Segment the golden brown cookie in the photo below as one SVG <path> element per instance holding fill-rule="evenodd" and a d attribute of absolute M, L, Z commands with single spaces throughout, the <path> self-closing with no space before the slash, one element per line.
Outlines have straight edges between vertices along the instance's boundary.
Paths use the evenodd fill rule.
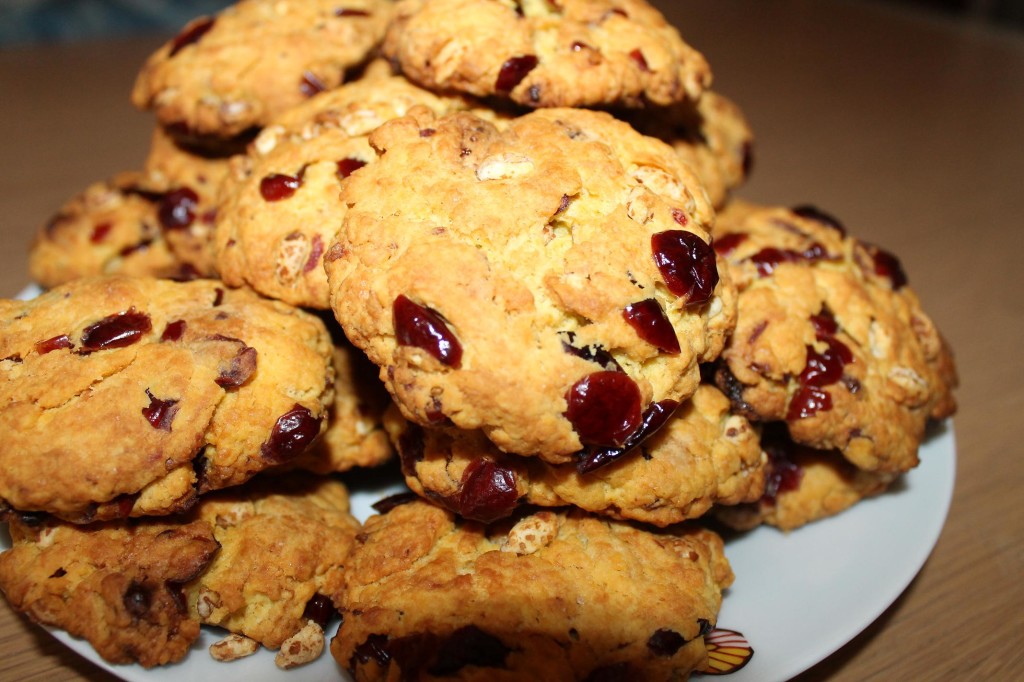
<path fill-rule="evenodd" d="M 703 515 L 714 504 L 725 505 L 756 502 L 764 493 L 766 459 L 760 448 L 758 432 L 742 417 L 729 414 L 729 400 L 714 387 L 704 385 L 670 417 L 659 431 L 634 450 L 606 461 L 583 459 L 574 464 L 550 465 L 536 458 L 523 458 L 503 454 L 479 433 L 420 428 L 389 413 L 388 425 L 402 454 L 403 470 L 410 489 L 468 518 L 487 522 L 512 514 L 521 503 L 552 507 L 572 505 L 600 515 L 646 522 L 661 527 Z"/>
<path fill-rule="evenodd" d="M 346 70 L 363 63 L 381 39 L 393 7 L 389 0 L 241 0 L 215 16 L 197 18 L 149 57 L 137 77 L 131 99 L 138 109 L 153 110 L 160 124 L 183 129 L 190 135 L 229 138 L 266 124 L 277 114 L 322 91 L 338 86 L 344 79 Z"/>
<path fill-rule="evenodd" d="M 124 172 L 107 181 L 94 183 L 72 198 L 39 230 L 30 247 L 28 268 L 32 279 L 44 288 L 54 287 L 81 277 L 117 273 L 128 275 L 185 278 L 191 273 L 171 251 L 162 233 L 159 214 L 163 195 L 147 186 L 145 174 L 138 172 Z"/>
<path fill-rule="evenodd" d="M 6 434 L 0 445 L 0 498 L 19 511 L 46 511 L 74 521 L 169 513 L 187 507 L 199 493 L 242 483 L 259 471 L 296 457 L 320 434 L 332 393 L 331 340 L 320 319 L 281 303 L 265 300 L 246 290 L 229 290 L 217 281 L 176 282 L 142 278 L 82 278 L 28 301 L 0 300 L 0 429 Z"/>
<path fill-rule="evenodd" d="M 600 519 L 575 511 L 543 511 L 488 527 L 474 522 L 458 522 L 453 514 L 422 501 L 412 501 L 366 521 L 347 570 L 342 625 L 331 644 L 331 654 L 359 680 L 407 679 L 510 680 L 536 679 L 553 680 L 596 679 L 616 671 L 627 679 L 662 680 L 683 679 L 706 662 L 703 637 L 717 621 L 722 590 L 732 582 L 732 573 L 722 551 L 721 538 L 707 530 L 678 527 L 664 531 L 649 531 L 629 524 Z"/>
<path fill-rule="evenodd" d="M 740 293 L 737 326 L 724 353 L 717 381 L 739 410 L 757 420 L 784 420 L 794 441 L 821 450 L 837 449 L 859 469 L 890 473 L 908 470 L 918 463 L 917 451 L 928 419 L 948 417 L 956 409 L 952 394 L 956 379 L 951 353 L 929 317 L 924 313 L 895 255 L 849 236 L 835 218 L 811 207 L 787 209 L 736 203 L 721 213 L 715 229 L 715 249 L 731 262 Z"/>
<path fill-rule="evenodd" d="M 657 10 L 643 0 L 404 0 L 399 3 L 381 49 L 412 80 L 434 90 L 456 90 L 478 96 L 499 96 L 529 107 L 566 107 L 617 104 L 638 105 L 648 102 L 665 105 L 686 99 L 696 101 L 712 78 L 705 57 L 685 43 Z"/>
<path fill-rule="evenodd" d="M 322 262 L 324 253 L 341 226 L 347 207 L 338 197 L 349 175 L 377 157 L 366 139 L 370 132 L 383 122 L 404 115 L 414 105 L 424 105 L 439 114 L 468 109 L 475 104 L 467 97 L 435 95 L 393 75 L 370 75 L 316 97 L 284 113 L 256 137 L 247 155 L 236 158 L 222 196 L 216 231 L 216 255 L 221 276 L 229 285 L 248 285 L 264 294 L 299 306 L 329 309 L 328 285 Z"/>
<path fill-rule="evenodd" d="M 640 134 L 608 114 L 586 110 L 540 109 L 499 127 L 463 112 L 439 118 L 424 109 L 414 109 L 408 116 L 383 124 L 369 138 L 379 158 L 350 177 L 341 198 L 349 206 L 339 238 L 324 256 L 334 312 L 352 342 L 367 353 L 407 418 L 424 425 L 450 422 L 463 429 L 480 429 L 503 450 L 565 464 L 585 447 L 623 447 L 653 412 L 667 412 L 695 391 L 699 380 L 698 363 L 716 358 L 733 323 L 733 289 L 726 270 L 717 264 L 706 230 L 714 216 L 700 183 L 667 144 Z"/>
<path fill-rule="evenodd" d="M 835 451 L 822 451 L 795 444 L 788 436 L 783 425 L 777 423 L 767 426 L 761 441 L 769 459 L 766 491 L 762 498 L 752 503 L 715 508 L 715 517 L 736 530 L 748 530 L 762 524 L 774 526 L 786 531 L 793 530 L 814 521 L 836 515 L 865 498 L 884 492 L 896 478 L 897 474 L 859 470 Z"/>

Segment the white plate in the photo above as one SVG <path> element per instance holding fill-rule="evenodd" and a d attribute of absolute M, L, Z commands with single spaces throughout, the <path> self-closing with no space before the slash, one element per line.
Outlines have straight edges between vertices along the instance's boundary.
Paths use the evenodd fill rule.
<path fill-rule="evenodd" d="M 881 496 L 862 502 L 843 514 L 808 525 L 787 535 L 766 526 L 728 540 L 725 550 L 736 576 L 735 584 L 726 592 L 717 626 L 741 632 L 756 652 L 746 667 L 723 678 L 729 682 L 783 682 L 823 660 L 871 624 L 904 591 L 926 561 L 941 532 L 952 499 L 956 466 L 955 438 L 951 420 L 932 430 L 920 453 L 921 463 Z M 89 644 L 59 631 L 50 631 L 59 641 L 127 682 L 150 682 L 217 679 L 223 682 L 319 682 L 330 679 L 347 679 L 327 652 L 313 664 L 285 672 L 274 667 L 273 652 L 262 650 L 254 656 L 230 663 L 216 663 L 205 650 L 224 633 L 204 627 L 201 638 L 183 662 L 149 671 L 139 666 L 111 666 L 98 657 Z M 405 489 L 399 482 L 370 478 L 362 479 L 351 489 L 353 512 L 361 521 L 373 513 L 371 505 L 389 493 Z M 39 292 L 31 287 L 18 295 L 27 299 Z M 10 540 L 0 537 L 4 549 Z M 709 681 L 712 676 L 694 676 Z M 329 635 L 337 629 L 329 625 Z"/>

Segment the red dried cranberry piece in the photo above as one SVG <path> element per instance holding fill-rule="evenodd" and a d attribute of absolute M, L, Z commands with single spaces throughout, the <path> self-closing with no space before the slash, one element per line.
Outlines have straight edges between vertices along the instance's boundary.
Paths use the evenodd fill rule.
<path fill-rule="evenodd" d="M 719 278 L 714 250 L 696 234 L 680 230 L 672 230 L 653 234 L 651 243 L 654 259 L 669 291 L 677 296 L 686 297 L 686 306 L 696 306 L 705 304 L 710 300 Z"/>
<path fill-rule="evenodd" d="M 845 228 L 839 220 L 830 214 L 823 211 L 815 206 L 807 204 L 794 207 L 790 211 L 798 216 L 818 222 L 839 232 L 842 236 L 846 237 L 846 232 Z"/>
<path fill-rule="evenodd" d="M 498 638 L 474 625 L 468 625 L 453 631 L 438 649 L 434 663 L 428 669 L 429 674 L 443 677 L 454 675 L 465 666 L 474 666 L 484 668 L 504 668 L 507 655 L 512 651 Z"/>
<path fill-rule="evenodd" d="M 496 91 L 500 93 L 507 93 L 512 91 L 526 76 L 531 71 L 538 65 L 538 58 L 534 55 L 524 55 L 510 58 L 504 62 L 499 72 L 495 85 Z"/>
<path fill-rule="evenodd" d="M 833 315 L 826 307 L 821 312 L 811 316 L 810 320 L 814 328 L 818 338 L 823 338 L 829 336 L 833 336 L 838 333 L 838 324 Z"/>
<path fill-rule="evenodd" d="M 162 227 L 168 230 L 188 228 L 195 220 L 199 198 L 195 191 L 188 187 L 182 187 L 165 194 L 159 205 L 158 212 L 158 218 Z"/>
<path fill-rule="evenodd" d="M 169 57 L 173 57 L 182 49 L 187 46 L 195 43 L 213 27 L 216 19 L 209 17 L 203 17 L 193 22 L 189 25 L 177 36 L 173 40 L 169 54 Z"/>
<path fill-rule="evenodd" d="M 648 640 L 647 645 L 648 649 L 657 656 L 670 657 L 674 655 L 686 642 L 685 638 L 677 632 L 670 629 L 663 628 L 654 632 Z"/>
<path fill-rule="evenodd" d="M 94 244 L 101 243 L 108 235 L 114 226 L 111 222 L 107 221 L 94 226 L 93 230 L 90 236 L 90 242 Z"/>
<path fill-rule="evenodd" d="M 178 341 L 182 338 L 187 327 L 185 320 L 176 320 L 168 324 L 161 336 L 161 342 L 174 342 Z"/>
<path fill-rule="evenodd" d="M 590 473 L 621 458 L 641 445 L 661 429 L 669 419 L 679 405 L 677 401 L 669 399 L 664 400 L 653 403 L 644 411 L 640 427 L 628 438 L 625 444 L 618 448 L 599 447 L 584 450 L 577 464 L 577 470 L 581 475 Z"/>
<path fill-rule="evenodd" d="M 675 330 L 659 303 L 653 297 L 628 305 L 623 312 L 623 316 L 627 323 L 636 330 L 639 337 L 663 351 L 672 354 L 678 354 L 681 350 Z"/>
<path fill-rule="evenodd" d="M 128 311 L 108 316 L 84 329 L 81 340 L 83 351 L 89 352 L 107 349 L 127 347 L 139 341 L 143 335 L 149 333 L 152 328 L 151 319 L 147 314 L 136 311 L 133 306 Z"/>
<path fill-rule="evenodd" d="M 687 214 L 682 209 L 676 208 L 671 209 L 671 214 L 675 222 L 681 226 L 686 226 L 689 221 Z"/>
<path fill-rule="evenodd" d="M 34 347 L 37 353 L 41 355 L 57 350 L 67 348 L 72 348 L 73 345 L 68 336 L 64 334 L 47 339 L 36 343 Z"/>
<path fill-rule="evenodd" d="M 799 382 L 804 385 L 822 387 L 838 382 L 842 378 L 844 366 L 853 361 L 853 355 L 849 348 L 841 342 L 831 337 L 821 339 L 827 346 L 824 352 L 820 353 L 811 346 L 807 346 L 807 359 L 805 367 L 799 376 Z"/>
<path fill-rule="evenodd" d="M 583 444 L 613 447 L 621 447 L 642 424 L 641 395 L 638 385 L 625 373 L 614 371 L 601 371 L 589 375 L 576 382 L 566 396 L 568 406 L 564 416 L 570 421 Z"/>
<path fill-rule="evenodd" d="M 173 420 L 179 409 L 179 401 L 174 399 L 164 400 L 155 397 L 148 388 L 144 390 L 150 400 L 150 404 L 142 409 L 142 414 L 146 418 L 153 428 L 170 432 Z"/>
<path fill-rule="evenodd" d="M 799 388 L 791 399 L 786 416 L 786 421 L 792 421 L 798 419 L 808 418 L 818 413 L 832 409 L 832 402 L 830 394 L 822 388 L 804 385 Z"/>
<path fill-rule="evenodd" d="M 139 582 L 132 581 L 123 595 L 122 602 L 127 612 L 135 620 L 145 617 L 150 610 L 152 599 L 152 589 Z"/>
<path fill-rule="evenodd" d="M 399 295 L 393 305 L 393 321 L 397 341 L 400 345 L 417 347 L 423 349 L 443 364 L 457 369 L 461 363 L 462 347 L 455 335 L 448 326 L 447 322 L 438 312 L 414 302 L 403 295 Z"/>
<path fill-rule="evenodd" d="M 773 424 L 766 427 L 762 438 L 762 446 L 768 457 L 769 463 L 766 481 L 765 492 L 761 499 L 765 503 L 774 504 L 778 494 L 798 489 L 803 477 L 803 469 L 792 460 L 791 453 L 798 449 L 807 449 L 796 445 L 789 436 L 784 426 L 777 424 Z"/>
<path fill-rule="evenodd" d="M 320 259 L 324 251 L 323 239 L 320 234 L 315 234 L 312 240 L 309 255 L 302 271 L 306 273 L 313 271 L 319 265 Z"/>
<path fill-rule="evenodd" d="M 411 492 L 405 492 L 403 493 L 397 493 L 384 498 L 372 504 L 371 507 L 380 514 L 385 514 L 398 507 L 418 500 L 419 496 Z"/>
<path fill-rule="evenodd" d="M 781 249 L 774 247 L 766 247 L 748 259 L 756 265 L 759 275 L 763 277 L 771 275 L 778 266 L 783 263 L 792 263 L 804 261 L 812 262 L 826 258 L 828 254 L 822 245 L 815 242 L 803 252 L 787 249 Z"/>
<path fill-rule="evenodd" d="M 872 254 L 874 262 L 874 270 L 877 275 L 888 279 L 893 290 L 899 290 L 908 284 L 908 280 L 900 262 L 897 257 L 893 254 L 877 247 L 871 247 Z"/>
<path fill-rule="evenodd" d="M 294 195 L 297 190 L 301 185 L 303 180 L 299 177 L 283 174 L 271 174 L 261 179 L 260 185 L 260 192 L 262 197 L 267 201 L 279 201 L 289 198 Z"/>
<path fill-rule="evenodd" d="M 319 434 L 321 419 L 313 416 L 310 410 L 303 406 L 296 404 L 293 409 L 278 418 L 269 438 L 261 447 L 261 456 L 268 460 L 275 462 L 282 462 L 293 458 L 303 453 Z"/>
<path fill-rule="evenodd" d="M 344 179 L 348 177 L 357 170 L 365 166 L 366 162 L 359 159 L 349 157 L 338 161 L 337 164 L 337 174 L 339 178 Z"/>
<path fill-rule="evenodd" d="M 382 667 L 387 667 L 391 657 L 387 650 L 388 643 L 388 639 L 387 635 L 379 634 L 370 634 L 365 641 L 355 647 L 352 657 L 349 662 L 349 670 L 354 672 L 357 663 L 365 665 L 371 660 L 375 661 Z"/>
<path fill-rule="evenodd" d="M 225 389 L 230 389 L 239 387 L 247 381 L 255 371 L 257 366 L 257 352 L 255 348 L 246 345 L 240 341 L 241 347 L 235 356 L 226 367 L 222 367 L 215 383 Z"/>
<path fill-rule="evenodd" d="M 518 502 L 519 495 L 516 486 L 516 478 L 514 472 L 487 459 L 479 459 L 472 462 L 463 473 L 458 498 L 455 502 L 459 514 L 465 518 L 487 523 L 509 516 L 514 510 Z"/>
<path fill-rule="evenodd" d="M 562 347 L 565 352 L 588 361 L 593 362 L 601 366 L 605 371 L 623 371 L 621 367 L 613 355 L 600 345 L 580 346 L 575 346 L 575 341 L 576 333 L 569 331 L 565 332 L 559 332 Z"/>
<path fill-rule="evenodd" d="M 303 618 L 314 621 L 324 629 L 337 612 L 331 600 L 323 594 L 317 592 L 308 600 L 303 612 Z"/>
<path fill-rule="evenodd" d="M 309 71 L 305 71 L 302 76 L 299 86 L 300 92 L 307 98 L 315 95 L 326 90 L 326 85 L 313 73 Z"/>
<path fill-rule="evenodd" d="M 650 72 L 651 70 L 647 61 L 641 50 L 639 48 L 632 50 L 629 54 L 630 58 L 637 64 L 641 71 L 646 72 Z"/>
<path fill-rule="evenodd" d="M 712 245 L 714 250 L 719 254 L 725 256 L 731 253 L 750 236 L 746 233 L 739 232 L 735 233 L 730 233 L 714 238 Z"/>
<path fill-rule="evenodd" d="M 358 9 L 340 8 L 335 10 L 335 16 L 342 17 L 348 16 L 351 17 L 367 17 L 371 15 L 367 10 Z"/>

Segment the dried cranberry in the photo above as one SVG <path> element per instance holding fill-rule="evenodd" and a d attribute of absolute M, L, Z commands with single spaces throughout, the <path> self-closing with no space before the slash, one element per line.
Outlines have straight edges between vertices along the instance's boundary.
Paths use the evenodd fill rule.
<path fill-rule="evenodd" d="M 161 336 L 161 342 L 175 342 L 180 340 L 183 336 L 187 326 L 186 320 L 179 320 L 169 322 Z"/>
<path fill-rule="evenodd" d="M 636 65 L 644 72 L 650 72 L 651 70 L 647 61 L 641 50 L 638 48 L 631 51 L 629 55 Z"/>
<path fill-rule="evenodd" d="M 600 447 L 585 449 L 577 463 L 577 470 L 580 475 L 590 473 L 621 458 L 642 444 L 661 429 L 669 419 L 679 405 L 677 401 L 669 399 L 664 400 L 653 403 L 644 411 L 640 427 L 632 434 L 622 446 L 617 448 Z"/>
<path fill-rule="evenodd" d="M 677 208 L 671 209 L 671 214 L 675 222 L 681 226 L 685 226 L 689 223 L 689 218 L 684 210 Z"/>
<path fill-rule="evenodd" d="M 302 271 L 306 273 L 313 271 L 319 265 L 320 259 L 323 254 L 324 248 L 323 240 L 320 234 L 315 234 L 312 240 L 309 255 Z"/>
<path fill-rule="evenodd" d="M 576 346 L 575 341 L 576 333 L 569 331 L 559 333 L 563 349 L 568 353 L 599 365 L 606 371 L 623 371 L 620 365 L 611 353 L 601 346 L 596 344 L 588 346 Z"/>
<path fill-rule="evenodd" d="M 731 253 L 749 237 L 748 233 L 737 232 L 735 233 L 728 233 L 715 238 L 712 244 L 714 250 L 719 254 L 725 256 Z"/>
<path fill-rule="evenodd" d="M 678 354 L 681 350 L 675 330 L 659 303 L 653 297 L 626 306 L 623 312 L 623 316 L 627 323 L 636 330 L 639 337 L 663 351 L 672 354 Z"/>
<path fill-rule="evenodd" d="M 151 606 L 152 594 L 152 590 L 148 587 L 136 581 L 132 581 L 123 595 L 122 600 L 124 606 L 127 612 L 136 620 L 145 616 L 148 612 Z"/>
<path fill-rule="evenodd" d="M 146 407 L 142 408 L 142 414 L 148 420 L 152 427 L 156 429 L 170 432 L 173 420 L 179 409 L 179 401 L 174 399 L 164 400 L 155 397 L 148 388 L 144 390 L 150 400 L 150 404 Z"/>
<path fill-rule="evenodd" d="M 686 306 L 703 305 L 710 300 L 719 278 L 714 250 L 696 234 L 680 230 L 672 230 L 653 234 L 651 244 L 655 262 L 670 292 L 677 296 L 686 297 Z"/>
<path fill-rule="evenodd" d="M 261 456 L 265 459 L 276 462 L 286 461 L 302 454 L 319 434 L 321 419 L 313 416 L 310 410 L 303 406 L 296 404 L 293 409 L 278 418 L 268 440 L 261 445 Z"/>
<path fill-rule="evenodd" d="M 294 195 L 303 182 L 300 177 L 282 174 L 271 174 L 261 179 L 260 186 L 260 192 L 262 197 L 267 201 L 279 201 L 289 198 Z"/>
<path fill-rule="evenodd" d="M 798 489 L 803 477 L 803 469 L 791 459 L 791 453 L 796 450 L 807 449 L 796 445 L 789 436 L 784 426 L 777 424 L 773 424 L 766 427 L 762 438 L 762 447 L 768 456 L 769 465 L 767 471 L 765 490 L 762 501 L 769 504 L 774 504 L 778 494 Z"/>
<path fill-rule="evenodd" d="M 832 406 L 831 396 L 828 392 L 818 387 L 804 385 L 799 388 L 791 399 L 786 416 L 786 421 L 792 421 L 798 419 L 808 418 L 820 412 L 830 410 Z"/>
<path fill-rule="evenodd" d="M 826 344 L 826 349 L 820 353 L 813 347 L 807 345 L 807 359 L 805 367 L 799 376 L 799 382 L 804 385 L 823 387 L 837 382 L 842 378 L 844 366 L 853 361 L 852 353 L 845 344 L 830 336 L 820 340 Z"/>
<path fill-rule="evenodd" d="M 488 459 L 479 459 L 474 461 L 464 470 L 456 503 L 458 513 L 465 518 L 487 523 L 506 517 L 514 511 L 519 497 L 516 485 L 516 478 L 514 472 Z"/>
<path fill-rule="evenodd" d="M 218 307 L 222 304 L 224 299 L 225 293 L 224 289 L 217 287 L 214 293 L 214 298 L 212 302 L 212 307 Z"/>
<path fill-rule="evenodd" d="M 399 295 L 393 305 L 393 321 L 398 345 L 411 346 L 423 349 L 443 364 L 457 369 L 461 364 L 462 346 L 441 315 L 432 309 L 415 303 L 403 295 Z"/>
<path fill-rule="evenodd" d="M 37 353 L 41 355 L 57 350 L 74 347 L 67 334 L 63 334 L 36 343 L 34 347 Z"/>
<path fill-rule="evenodd" d="M 195 191 L 187 187 L 182 187 L 165 194 L 159 205 L 158 212 L 158 218 L 162 227 L 169 230 L 187 228 L 194 222 L 199 199 Z"/>
<path fill-rule="evenodd" d="M 137 342 L 152 329 L 151 319 L 147 314 L 136 311 L 134 306 L 127 311 L 108 316 L 84 329 L 81 340 L 81 345 L 84 351 L 89 352 L 107 349 L 127 347 Z"/>
<path fill-rule="evenodd" d="M 791 212 L 798 216 L 815 221 L 836 230 L 842 235 L 846 236 L 846 230 L 840 221 L 832 215 L 827 213 L 812 205 L 800 205 L 791 209 Z"/>
<path fill-rule="evenodd" d="M 397 493 L 386 497 L 372 504 L 371 507 L 380 514 L 385 514 L 398 507 L 415 501 L 421 498 L 414 493 L 408 491 L 403 493 Z"/>
<path fill-rule="evenodd" d="M 754 254 L 748 259 L 755 264 L 759 273 L 762 277 L 771 275 L 778 266 L 783 263 L 794 263 L 804 261 L 812 262 L 826 258 L 827 253 L 822 245 L 816 242 L 803 252 L 787 249 L 781 249 L 774 247 L 767 247 Z"/>
<path fill-rule="evenodd" d="M 200 38 L 212 28 L 215 22 L 214 18 L 208 17 L 203 17 L 193 22 L 184 29 L 172 42 L 169 57 L 175 56 L 180 50 L 189 45 L 198 42 Z"/>
<path fill-rule="evenodd" d="M 506 657 L 511 651 L 501 640 L 474 625 L 468 625 L 453 631 L 438 649 L 434 663 L 430 666 L 428 671 L 431 675 L 442 676 L 452 676 L 464 667 L 471 666 L 486 668 L 501 668 L 505 666 Z"/>
<path fill-rule="evenodd" d="M 256 349 L 239 342 L 242 346 L 226 367 L 221 367 L 219 375 L 215 380 L 218 386 L 227 389 L 237 388 L 245 383 L 256 370 L 258 355 Z"/>
<path fill-rule="evenodd" d="M 654 632 L 648 640 L 647 645 L 648 649 L 657 656 L 668 657 L 675 655 L 682 646 L 686 644 L 685 638 L 680 634 L 674 630 L 662 628 Z"/>
<path fill-rule="evenodd" d="M 338 161 L 337 164 L 337 176 L 342 179 L 349 177 L 352 173 L 366 165 L 366 162 L 359 159 L 349 157 Z"/>
<path fill-rule="evenodd" d="M 821 338 L 834 335 L 838 333 L 838 324 L 830 310 L 824 307 L 820 313 L 811 316 L 810 320 L 815 330 L 817 338 Z"/>
<path fill-rule="evenodd" d="M 348 16 L 353 17 L 367 17 L 371 15 L 368 11 L 360 9 L 339 8 L 335 10 L 335 16 L 342 17 Z"/>
<path fill-rule="evenodd" d="M 311 97 L 326 90 L 326 85 L 313 73 L 309 71 L 305 71 L 302 76 L 299 86 L 300 92 L 306 97 Z"/>
<path fill-rule="evenodd" d="M 317 592 L 308 600 L 303 612 L 303 618 L 314 621 L 324 629 L 337 612 L 331 600 L 323 594 Z"/>
<path fill-rule="evenodd" d="M 877 275 L 888 279 L 893 290 L 899 290 L 908 284 L 908 280 L 900 262 L 897 257 L 893 254 L 877 247 L 871 247 L 872 254 L 874 262 L 874 270 Z"/>
<path fill-rule="evenodd" d="M 95 225 L 90 236 L 90 242 L 94 244 L 100 243 L 109 235 L 114 225 L 108 221 Z"/>
<path fill-rule="evenodd" d="M 495 85 L 496 91 L 500 93 L 507 93 L 512 91 L 526 76 L 531 71 L 538 65 L 538 58 L 534 55 L 524 55 L 510 58 L 503 63 L 499 72 Z"/>
<path fill-rule="evenodd" d="M 638 385 L 625 373 L 613 371 L 601 371 L 586 376 L 575 383 L 568 392 L 566 398 L 568 405 L 565 416 L 570 421 L 583 444 L 614 447 L 621 447 L 642 424 L 641 402 L 642 398 Z"/>
<path fill-rule="evenodd" d="M 349 670 L 354 671 L 357 662 L 364 665 L 371 660 L 375 661 L 382 667 L 386 667 L 389 663 L 391 658 L 387 648 L 388 644 L 388 639 L 387 635 L 379 634 L 370 634 L 364 642 L 355 647 L 352 658 L 349 663 Z"/>

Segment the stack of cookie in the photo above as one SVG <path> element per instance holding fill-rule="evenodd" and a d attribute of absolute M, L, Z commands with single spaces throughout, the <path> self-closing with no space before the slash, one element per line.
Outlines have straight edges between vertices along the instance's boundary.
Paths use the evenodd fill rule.
<path fill-rule="evenodd" d="M 850 236 L 838 220 L 816 208 L 757 207 L 730 197 L 750 171 L 752 135 L 738 106 L 710 89 L 710 66 L 645 0 L 306 0 L 243 0 L 218 16 L 195 20 L 144 64 L 131 97 L 158 120 L 144 168 L 85 189 L 42 228 L 31 250 L 31 272 L 47 291 L 33 301 L 0 303 L 1 422 L 12 436 L 0 448 L 0 488 L 15 546 L 0 557 L 0 585 L 13 607 L 89 640 L 108 661 L 159 665 L 182 658 L 204 622 L 232 633 L 210 651 L 224 661 L 266 646 L 286 668 L 319 656 L 333 611 L 343 614 L 330 653 L 358 679 L 681 679 L 708 666 L 705 642 L 732 576 L 721 537 L 700 520 L 746 529 L 765 522 L 789 530 L 875 495 L 915 464 L 927 421 L 952 415 L 955 374 L 950 352 L 911 290 L 895 256 Z M 412 494 L 387 501 L 362 527 L 350 516 L 344 482 L 350 469 L 383 465 L 395 451 Z"/>

